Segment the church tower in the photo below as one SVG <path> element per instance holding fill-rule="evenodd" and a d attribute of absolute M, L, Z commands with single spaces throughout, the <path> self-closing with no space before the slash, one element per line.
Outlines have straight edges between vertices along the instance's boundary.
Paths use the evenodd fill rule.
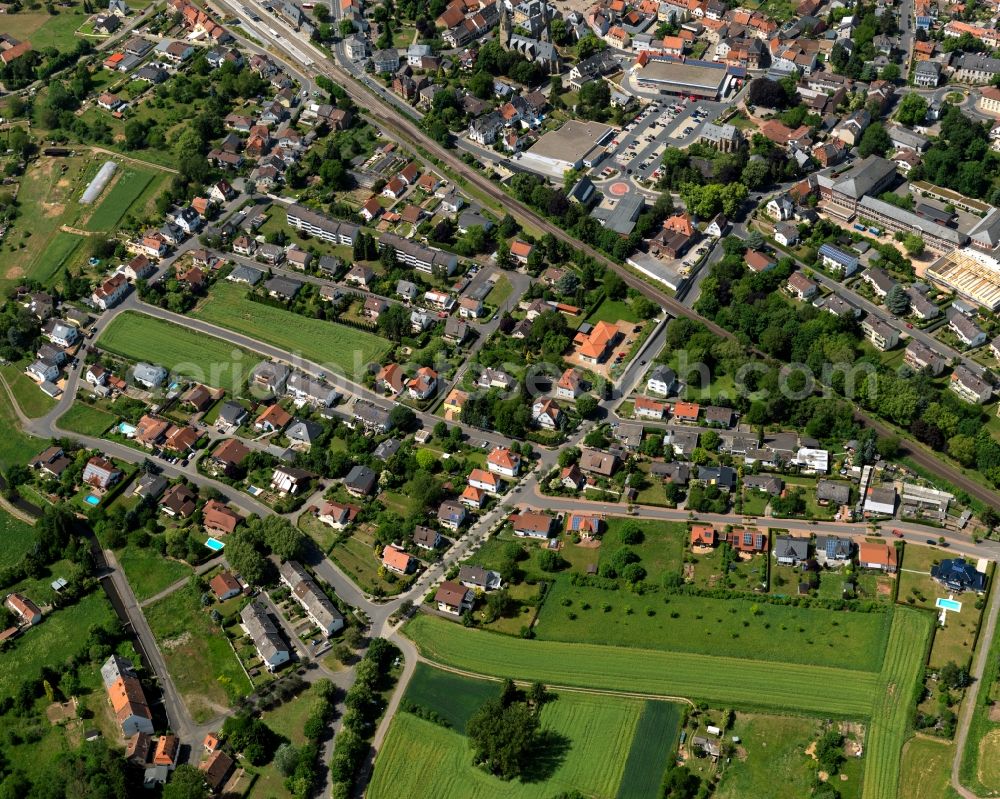
<path fill-rule="evenodd" d="M 551 34 L 550 30 L 551 20 L 550 12 L 547 0 L 541 0 L 541 16 L 542 14 L 541 27 L 539 37 L 540 40 L 546 42 L 551 42 Z"/>
<path fill-rule="evenodd" d="M 512 25 L 509 11 L 505 0 L 495 0 L 500 6 L 499 35 L 499 41 L 501 45 L 505 50 L 509 48 L 512 32 Z"/>

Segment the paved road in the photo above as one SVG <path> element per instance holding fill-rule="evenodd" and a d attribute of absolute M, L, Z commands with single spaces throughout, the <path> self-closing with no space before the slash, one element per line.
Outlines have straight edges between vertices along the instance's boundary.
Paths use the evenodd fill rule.
<path fill-rule="evenodd" d="M 904 521 L 886 520 L 878 525 L 887 541 L 903 540 L 913 544 L 924 545 L 931 542 L 936 546 L 940 536 L 944 538 L 949 552 L 955 552 L 974 558 L 1000 559 L 1000 542 L 985 540 L 977 544 L 964 533 Z M 871 534 L 871 523 L 861 522 L 803 521 L 805 520 L 756 517 L 760 526 L 790 530 L 797 533 L 861 536 Z M 535 487 L 527 504 L 559 512 L 595 513 L 610 515 L 626 515 L 629 506 L 622 503 L 604 502 L 542 495 Z M 746 517 L 735 513 L 722 514 L 700 513 L 686 510 L 640 505 L 634 505 L 638 518 L 678 522 L 698 521 L 718 525 L 743 525 Z M 898 530 L 904 534 L 898 538 L 890 534 L 890 530 Z"/>

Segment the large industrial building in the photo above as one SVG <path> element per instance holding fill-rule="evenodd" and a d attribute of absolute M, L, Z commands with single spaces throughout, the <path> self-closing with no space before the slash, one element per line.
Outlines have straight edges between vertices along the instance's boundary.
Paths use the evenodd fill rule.
<path fill-rule="evenodd" d="M 596 165 L 604 157 L 606 146 L 612 139 L 615 129 L 602 123 L 569 120 L 558 129 L 545 134 L 527 151 L 523 153 L 517 163 L 523 169 L 560 181 L 567 171 Z"/>
<path fill-rule="evenodd" d="M 994 311 L 1000 310 L 1000 261 L 986 254 L 967 247 L 948 253 L 928 268 L 926 274 L 929 279 L 946 288 L 953 290 L 963 298 Z"/>
<path fill-rule="evenodd" d="M 687 59 L 644 51 L 637 58 L 634 74 L 640 88 L 653 89 L 663 94 L 686 96 L 696 99 L 717 100 L 727 92 L 730 83 L 738 77 L 728 66 L 718 63 Z"/>

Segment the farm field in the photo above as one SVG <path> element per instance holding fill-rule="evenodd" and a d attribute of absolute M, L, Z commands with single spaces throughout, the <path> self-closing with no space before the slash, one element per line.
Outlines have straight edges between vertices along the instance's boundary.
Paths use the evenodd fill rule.
<path fill-rule="evenodd" d="M 74 33 L 78 27 L 86 21 L 89 15 L 64 8 L 60 8 L 54 16 L 44 10 L 32 11 L 25 10 L 15 14 L 6 15 L 3 25 L 4 32 L 20 40 L 29 39 L 34 49 L 43 50 L 52 47 L 61 50 L 71 50 L 77 40 Z"/>
<path fill-rule="evenodd" d="M 866 744 L 866 766 L 864 778 L 864 799 L 897 799 L 900 778 L 900 757 L 906 738 L 910 731 L 915 702 L 924 670 L 933 620 L 932 614 L 908 608 L 897 608 L 893 614 L 893 622 L 882 670 L 879 676 L 878 685 L 871 695 L 874 701 L 869 732 Z"/>
<path fill-rule="evenodd" d="M 917 736 L 908 741 L 903 752 L 899 793 L 900 797 L 918 796 L 922 799 L 958 799 L 959 795 L 950 786 L 951 765 L 954 757 L 954 744 L 936 738 Z"/>
<path fill-rule="evenodd" d="M 219 283 L 213 287 L 209 296 L 189 315 L 267 343 L 293 354 L 297 354 L 327 369 L 332 373 L 341 373 L 353 379 L 359 379 L 370 363 L 379 361 L 389 348 L 389 343 L 377 335 L 330 322 L 309 318 L 284 310 L 247 300 L 245 289 L 235 285 Z"/>
<path fill-rule="evenodd" d="M 191 575 L 192 568 L 183 562 L 168 558 L 151 547 L 140 547 L 129 545 L 117 553 L 118 559 L 139 602 L 154 596 L 174 583 Z"/>
<path fill-rule="evenodd" d="M 43 667 L 58 663 L 81 650 L 87 641 L 92 627 L 111 621 L 114 617 L 113 611 L 103 592 L 98 589 L 85 596 L 77 603 L 44 616 L 42 623 L 29 630 L 4 651 L 4 668 L 0 670 L 0 697 L 11 696 L 22 681 L 38 677 Z"/>
<path fill-rule="evenodd" d="M 212 622 L 207 610 L 200 605 L 200 595 L 188 586 L 143 609 L 173 678 L 195 720 L 199 722 L 207 721 L 231 706 L 235 699 L 250 692 L 251 686 L 223 631 Z"/>
<path fill-rule="evenodd" d="M 595 799 L 615 799 L 621 782 L 627 755 L 643 709 L 643 701 L 564 693 L 543 706 L 541 713 L 542 736 L 549 738 L 539 749 L 540 755 L 535 764 L 537 772 L 525 781 L 504 782 L 473 766 L 466 738 L 461 731 L 445 728 L 404 712 L 396 715 L 376 764 L 368 795 L 372 799 L 394 799 L 401 796 L 432 796 L 438 799 L 550 799 L 561 791 L 578 790 Z M 655 796 L 656 785 L 651 785 L 648 798 Z"/>
<path fill-rule="evenodd" d="M 143 194 L 156 177 L 158 182 L 162 181 L 162 173 L 156 173 L 129 165 L 120 165 L 117 171 L 115 181 L 110 190 L 106 190 L 91 214 L 85 225 L 85 229 L 92 231 L 103 231 L 113 229 Z"/>
<path fill-rule="evenodd" d="M 84 260 L 85 254 L 82 249 L 86 238 L 77 234 L 59 230 L 53 236 L 43 250 L 28 266 L 28 273 L 30 277 L 49 286 L 58 279 L 64 269 Z"/>
<path fill-rule="evenodd" d="M 867 717 L 879 678 L 877 673 L 825 667 L 598 645 L 527 640 L 473 630 L 427 615 L 419 615 L 408 624 L 405 631 L 427 658 L 457 668 L 493 676 L 543 681 L 548 684 L 619 690 L 626 686 L 629 691 L 706 701 L 713 706 L 820 713 L 832 716 Z M 736 672 L 743 676 L 738 682 L 727 678 Z"/>
<path fill-rule="evenodd" d="M 4 543 L 0 547 L 0 568 L 14 564 L 26 553 L 30 550 L 35 539 L 34 527 L 4 511 L 0 511 L 0 539 Z"/>
<path fill-rule="evenodd" d="M 680 705 L 671 702 L 647 700 L 644 705 L 628 755 L 625 769 L 616 799 L 648 799 L 655 794 L 653 787 L 662 783 L 666 768 L 677 747 L 682 710 Z"/>
<path fill-rule="evenodd" d="M 539 639 L 655 649 L 730 657 L 814 664 L 875 672 L 880 668 L 891 621 L 891 613 L 860 613 L 770 604 L 737 599 L 721 599 L 656 592 L 640 595 L 623 590 L 614 591 L 572 584 L 568 577 L 557 577 L 541 609 L 535 630 Z"/>
<path fill-rule="evenodd" d="M 100 437 L 116 421 L 116 417 L 112 414 L 99 408 L 77 401 L 58 420 L 58 424 L 61 429 L 87 436 Z"/>
<path fill-rule="evenodd" d="M 163 320 L 130 311 L 119 315 L 104 330 L 98 338 L 100 346 L 112 353 L 136 361 L 146 361 L 161 365 L 199 382 L 231 391 L 238 390 L 259 358 L 228 343 Z"/>
<path fill-rule="evenodd" d="M 124 214 L 111 214 L 112 209 L 124 207 L 129 183 L 117 182 L 95 210 L 79 205 L 78 201 L 84 188 L 108 158 L 105 154 L 92 153 L 85 147 L 77 147 L 77 155 L 64 158 L 43 157 L 31 162 L 20 181 L 18 193 L 19 214 L 1 245 L 0 286 L 26 278 L 51 286 L 59 282 L 65 268 L 85 267 L 90 251 L 88 237 L 75 231 L 84 214 L 94 214 L 86 229 L 93 232 L 113 232 Z M 152 200 L 163 184 L 162 176 L 152 174 L 141 192 L 133 197 L 133 210 L 139 215 L 150 207 Z M 29 38 L 36 49 L 45 46 L 33 36 L 20 36 L 9 29 L 29 22 L 34 12 L 5 16 L 4 30 L 22 39 Z M 84 16 L 62 12 L 54 16 L 39 12 L 37 16 L 49 21 L 42 29 L 74 20 L 74 28 L 84 20 Z"/>
<path fill-rule="evenodd" d="M 406 688 L 405 701 L 435 712 L 449 724 L 452 729 L 463 732 L 469 719 L 486 700 L 499 695 L 501 686 L 495 681 L 471 679 L 418 662 L 414 674 Z"/>

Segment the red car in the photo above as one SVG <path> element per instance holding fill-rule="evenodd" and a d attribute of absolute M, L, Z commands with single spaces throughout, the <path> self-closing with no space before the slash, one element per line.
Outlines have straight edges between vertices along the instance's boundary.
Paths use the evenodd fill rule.
<path fill-rule="evenodd" d="M 897 529 L 893 529 L 892 534 L 896 537 L 903 538 L 905 534 L 901 531 Z"/>

